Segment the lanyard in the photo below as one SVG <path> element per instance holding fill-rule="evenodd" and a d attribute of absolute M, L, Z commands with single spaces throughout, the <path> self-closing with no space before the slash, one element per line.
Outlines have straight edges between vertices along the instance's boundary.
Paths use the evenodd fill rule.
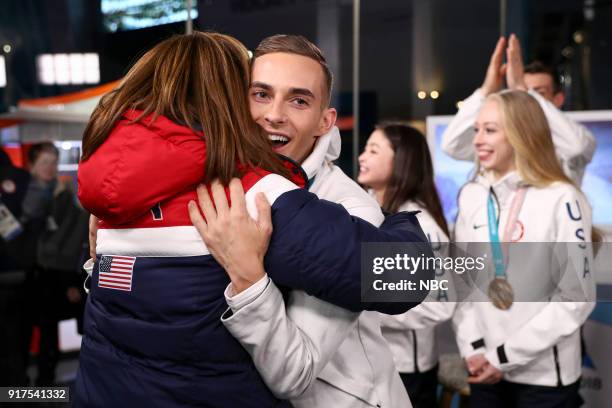
<path fill-rule="evenodd" d="M 500 241 L 498 227 L 499 229 L 499 219 L 496 215 L 493 189 L 490 188 L 487 205 L 488 225 L 489 235 L 492 251 L 496 278 L 506 278 L 506 264 L 503 247 Z M 511 241 L 513 229 L 518 217 L 519 212 L 525 197 L 526 187 L 519 187 L 512 201 L 507 223 L 504 231 L 503 242 L 507 242 Z"/>

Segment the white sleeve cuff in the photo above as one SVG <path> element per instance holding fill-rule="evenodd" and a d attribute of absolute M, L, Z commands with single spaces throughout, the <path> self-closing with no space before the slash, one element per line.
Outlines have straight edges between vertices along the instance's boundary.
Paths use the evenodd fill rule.
<path fill-rule="evenodd" d="M 476 89 L 470 97 L 481 102 L 484 101 L 484 100 L 486 97 L 483 93 L 480 87 Z"/>
<path fill-rule="evenodd" d="M 266 273 L 259 281 L 240 293 L 235 294 L 232 283 L 228 285 L 224 293 L 227 304 L 234 313 L 251 303 L 263 293 L 267 286 L 270 280 Z"/>
<path fill-rule="evenodd" d="M 482 106 L 486 98 L 481 89 L 477 88 L 471 95 L 463 100 L 463 104 L 459 111 L 463 113 L 469 112 L 470 116 L 478 112 Z"/>
<path fill-rule="evenodd" d="M 528 88 L 527 91 L 527 93 L 533 97 L 539 102 L 541 103 L 541 102 L 545 101 L 545 98 L 539 93 L 532 88 Z"/>

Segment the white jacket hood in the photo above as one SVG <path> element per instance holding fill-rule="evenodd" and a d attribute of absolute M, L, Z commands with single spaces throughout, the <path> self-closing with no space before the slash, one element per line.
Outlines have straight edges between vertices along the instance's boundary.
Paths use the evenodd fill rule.
<path fill-rule="evenodd" d="M 325 161 L 330 162 L 336 160 L 340 156 L 341 146 L 341 139 L 339 130 L 335 125 L 329 132 L 319 137 L 315 144 L 313 151 L 302 164 L 302 167 L 305 171 L 309 179 L 314 177 Z"/>

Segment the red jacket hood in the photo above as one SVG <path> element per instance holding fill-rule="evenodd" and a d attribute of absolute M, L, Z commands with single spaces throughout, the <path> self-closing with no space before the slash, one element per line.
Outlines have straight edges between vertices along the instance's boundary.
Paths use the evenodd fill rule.
<path fill-rule="evenodd" d="M 84 208 L 108 224 L 118 226 L 123 225 L 148 214 L 153 207 L 174 197 L 181 196 L 181 202 L 190 197 L 195 198 L 194 189 L 204 179 L 205 171 L 206 148 L 202 132 L 175 123 L 162 115 L 153 120 L 151 115 L 136 123 L 130 123 L 143 112 L 134 109 L 125 113 L 102 145 L 86 160 L 80 163 L 78 173 L 78 196 Z M 259 179 L 270 172 L 259 169 L 247 173 L 242 180 L 245 191 Z M 293 181 L 303 187 L 306 183 L 305 174 L 297 164 L 285 161 L 285 165 L 292 170 Z M 179 224 L 188 223 L 186 203 L 181 203 L 181 220 Z"/>
<path fill-rule="evenodd" d="M 202 133 L 175 123 L 163 116 L 158 116 L 153 122 L 150 115 L 137 123 L 130 122 L 142 113 L 138 111 L 128 111 L 116 125 L 105 142 L 86 160 L 80 163 L 78 173 L 78 195 L 83 207 L 100 218 L 112 224 L 120 225 L 146 213 L 155 205 L 187 189 L 193 190 L 197 184 L 203 180 L 206 149 Z"/>

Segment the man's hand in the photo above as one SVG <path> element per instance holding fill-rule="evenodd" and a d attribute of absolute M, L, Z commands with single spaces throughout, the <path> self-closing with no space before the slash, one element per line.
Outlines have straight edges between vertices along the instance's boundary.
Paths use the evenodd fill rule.
<path fill-rule="evenodd" d="M 96 258 L 96 244 L 97 240 L 98 222 L 98 218 L 92 214 L 89 219 L 89 237 L 88 235 L 89 243 L 89 256 L 94 259 Z"/>
<path fill-rule="evenodd" d="M 216 180 L 211 184 L 212 202 L 207 189 L 203 186 L 199 186 L 197 190 L 199 205 L 205 219 L 201 215 L 195 202 L 191 201 L 188 206 L 190 218 L 205 243 L 213 256 L 227 272 L 232 282 L 234 291 L 238 293 L 253 285 L 265 275 L 263 260 L 268 247 L 272 231 L 271 208 L 263 192 L 256 195 L 256 204 L 258 212 L 258 221 L 253 220 L 247 211 L 244 191 L 239 179 L 232 179 L 229 186 L 230 193 L 231 207 L 229 207 L 223 186 Z"/>
<path fill-rule="evenodd" d="M 503 36 L 499 38 L 494 51 L 491 57 L 484 81 L 481 87 L 482 93 L 486 96 L 502 89 L 504 76 L 506 75 L 506 64 L 503 63 L 504 50 L 506 46 L 506 40 Z"/>
<path fill-rule="evenodd" d="M 522 60 L 521 49 L 519 41 L 515 34 L 512 34 L 509 39 L 508 49 L 506 49 L 507 59 L 507 65 L 506 80 L 508 88 L 512 90 L 521 90 L 526 91 L 527 89 L 524 80 L 524 65 Z"/>

